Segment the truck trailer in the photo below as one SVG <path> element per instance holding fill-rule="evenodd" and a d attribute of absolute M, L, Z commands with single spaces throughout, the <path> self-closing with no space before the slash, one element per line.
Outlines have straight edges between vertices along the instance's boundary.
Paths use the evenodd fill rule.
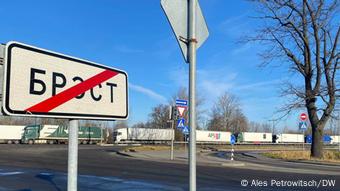
<path fill-rule="evenodd" d="M 262 143 L 272 143 L 272 133 L 268 133 L 254 132 L 241 132 L 243 133 L 239 133 L 237 137 L 237 142 L 242 143 L 255 143 L 253 144 Z"/>
<path fill-rule="evenodd" d="M 113 134 L 113 136 L 114 142 L 118 143 L 125 142 L 133 142 L 135 141 L 153 143 L 158 143 L 166 141 L 171 141 L 174 137 L 174 130 L 172 129 L 165 129 L 145 128 L 119 128 L 121 129 L 116 129 Z"/>
<path fill-rule="evenodd" d="M 19 144 L 21 140 L 24 130 L 25 126 L 11 125 L 0 125 L 0 143 L 6 143 L 10 144 L 12 143 Z"/>
<path fill-rule="evenodd" d="M 68 141 L 68 127 L 55 125 L 29 125 L 24 128 L 24 132 L 21 139 L 21 142 L 26 144 L 43 143 L 54 144 L 67 143 Z M 78 139 L 79 143 L 86 144 L 92 144 L 100 142 L 102 137 L 101 133 L 101 129 L 98 127 L 79 127 L 78 132 Z"/>
<path fill-rule="evenodd" d="M 276 141 L 274 142 L 279 143 L 304 143 L 304 135 L 302 134 L 280 134 L 276 135 Z"/>
<path fill-rule="evenodd" d="M 332 137 L 331 135 L 331 140 L 330 144 L 340 144 L 340 135 L 333 135 Z"/>
<path fill-rule="evenodd" d="M 230 142 L 231 132 L 217 131 L 211 131 L 197 130 L 196 133 L 196 140 L 197 142 L 201 142 L 222 143 L 228 143 Z"/>

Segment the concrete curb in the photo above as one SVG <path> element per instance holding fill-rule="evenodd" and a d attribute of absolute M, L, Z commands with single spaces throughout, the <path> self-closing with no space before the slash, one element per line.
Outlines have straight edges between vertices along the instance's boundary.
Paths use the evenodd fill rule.
<path fill-rule="evenodd" d="M 115 152 L 115 153 L 122 156 L 127 157 L 135 157 L 133 156 L 128 154 L 118 151 Z"/>

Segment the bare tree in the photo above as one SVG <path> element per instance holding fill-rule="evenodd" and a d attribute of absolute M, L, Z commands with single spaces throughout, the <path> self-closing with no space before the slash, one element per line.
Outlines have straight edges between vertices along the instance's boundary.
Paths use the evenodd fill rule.
<path fill-rule="evenodd" d="M 169 118 L 169 106 L 162 104 L 160 104 L 153 108 L 152 107 L 152 112 L 148 115 L 150 116 L 149 125 L 150 123 L 149 127 L 152 128 L 161 128 L 163 129 L 168 128 L 170 127 L 168 122 Z"/>
<path fill-rule="evenodd" d="M 272 131 L 271 125 L 268 123 L 261 123 L 252 121 L 248 123 L 248 130 L 251 132 L 262 132 L 271 133 Z"/>
<path fill-rule="evenodd" d="M 209 122 L 208 127 L 209 130 L 213 130 L 230 131 L 234 133 L 242 132 L 247 130 L 247 120 L 240 108 L 240 105 L 238 101 L 237 97 L 226 92 L 220 96 L 217 101 L 214 105 L 212 109 L 211 116 L 211 118 Z"/>
<path fill-rule="evenodd" d="M 338 41 L 340 33 L 339 19 L 339 1 L 309 0 L 311 1 L 304 0 L 300 1 L 296 0 L 254 0 L 259 6 L 260 15 L 258 18 L 264 20 L 264 25 L 261 27 L 256 36 L 249 39 L 265 44 L 270 48 L 260 55 L 264 58 L 266 64 L 274 60 L 279 60 L 281 64 L 287 63 L 290 70 L 295 74 L 299 75 L 302 79 L 300 83 L 294 82 L 287 82 L 287 86 L 284 89 L 284 95 L 289 96 L 294 99 L 282 109 L 288 114 L 295 109 L 306 108 L 312 128 L 312 134 L 313 138 L 311 152 L 311 157 L 321 158 L 323 149 L 322 138 L 324 128 L 332 113 L 339 97 L 339 64 L 340 55 L 338 45 Z"/>

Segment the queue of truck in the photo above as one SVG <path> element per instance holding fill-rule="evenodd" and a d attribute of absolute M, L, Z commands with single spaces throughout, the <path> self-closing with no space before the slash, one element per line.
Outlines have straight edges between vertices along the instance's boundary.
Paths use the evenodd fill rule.
<path fill-rule="evenodd" d="M 17 144 L 21 143 L 26 144 L 44 143 L 51 144 L 62 144 L 68 142 L 68 126 L 50 125 L 30 125 L 26 126 L 12 125 L 0 125 L 0 143 Z M 135 128 L 120 128 L 113 131 L 113 139 L 114 143 L 126 143 L 130 142 L 147 143 L 166 143 L 174 139 L 174 130 L 172 129 Z M 311 143 L 312 138 L 311 135 L 295 134 L 279 134 L 273 135 L 272 133 L 258 132 L 242 132 L 234 135 L 238 144 L 266 144 L 270 143 L 274 144 L 287 143 Z M 224 131 L 218 131 L 196 130 L 196 139 L 197 143 L 212 143 L 229 144 L 232 133 Z M 97 127 L 79 127 L 78 133 L 79 131 L 78 139 L 80 144 L 93 144 L 101 142 L 103 136 L 101 128 Z M 324 135 L 323 140 L 324 144 L 339 144 L 340 140 L 340 136 L 338 135 L 334 136 Z"/>
<path fill-rule="evenodd" d="M 142 143 L 158 143 L 170 141 L 174 138 L 174 130 L 170 129 L 161 129 L 139 128 L 122 128 L 118 129 L 115 129 L 113 135 L 113 139 L 115 143 L 139 142 Z M 290 143 L 294 144 L 311 143 L 310 140 L 311 135 L 282 133 L 273 135 L 272 133 L 260 132 L 242 132 L 234 135 L 238 144 L 279 144 Z M 218 131 L 196 130 L 196 139 L 197 143 L 214 143 L 229 144 L 232 133 L 224 131 Z M 339 144 L 340 136 L 336 136 L 324 135 L 323 140 L 324 144 Z"/>

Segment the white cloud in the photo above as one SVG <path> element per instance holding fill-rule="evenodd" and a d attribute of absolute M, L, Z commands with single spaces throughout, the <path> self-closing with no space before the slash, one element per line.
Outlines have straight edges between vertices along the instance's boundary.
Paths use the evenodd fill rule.
<path fill-rule="evenodd" d="M 226 35 L 233 38 L 237 38 L 243 35 L 248 31 L 248 27 L 249 23 L 247 21 L 247 15 L 249 15 L 249 13 L 247 11 L 246 13 L 234 17 L 230 17 L 226 19 L 222 22 L 220 23 L 219 27 L 218 27 L 221 32 Z"/>
<path fill-rule="evenodd" d="M 282 81 L 281 79 L 277 79 L 275 80 L 265 81 L 261 81 L 259 82 L 246 84 L 237 86 L 236 89 L 239 90 L 250 90 L 258 88 L 263 88 L 263 87 L 267 88 L 271 86 L 277 85 L 283 82 Z"/>
<path fill-rule="evenodd" d="M 152 98 L 160 102 L 164 102 L 163 103 L 167 101 L 167 99 L 163 96 L 157 93 L 150 89 L 137 85 L 130 83 L 129 84 L 129 88 L 131 88 L 133 90 L 144 94 L 151 98 Z"/>
<path fill-rule="evenodd" d="M 129 47 L 125 45 L 117 45 L 113 47 L 113 49 L 119 52 L 126 53 L 143 53 L 144 51 L 140 49 L 137 49 Z"/>
<path fill-rule="evenodd" d="M 253 48 L 253 44 L 247 43 L 245 44 L 244 44 L 232 50 L 231 54 L 234 56 L 235 56 L 241 53 L 241 54 L 247 51 L 252 48 Z"/>

